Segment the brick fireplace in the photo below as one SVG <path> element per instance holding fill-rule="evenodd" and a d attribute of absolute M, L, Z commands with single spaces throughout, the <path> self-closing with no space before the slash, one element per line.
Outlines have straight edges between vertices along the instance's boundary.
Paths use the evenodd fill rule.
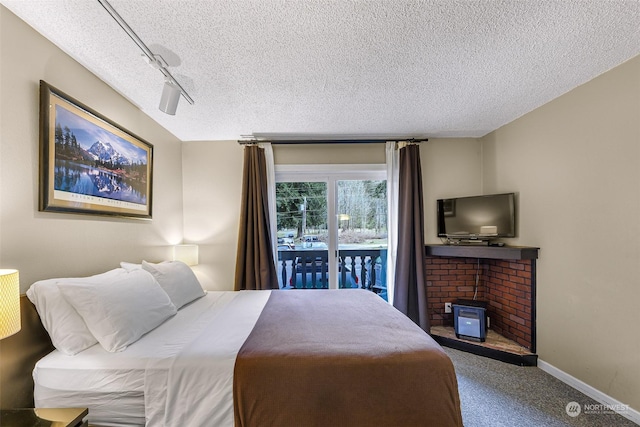
<path fill-rule="evenodd" d="M 455 303 L 457 299 L 475 299 L 488 302 L 487 313 L 490 319 L 490 329 L 535 353 L 535 258 L 537 258 L 537 248 L 522 248 L 526 251 L 519 251 L 512 247 L 459 247 L 442 245 L 428 245 L 425 263 L 427 286 L 427 297 L 430 315 L 431 326 L 453 326 L 453 313 L 445 313 L 444 302 Z M 476 275 L 479 279 L 476 292 Z"/>

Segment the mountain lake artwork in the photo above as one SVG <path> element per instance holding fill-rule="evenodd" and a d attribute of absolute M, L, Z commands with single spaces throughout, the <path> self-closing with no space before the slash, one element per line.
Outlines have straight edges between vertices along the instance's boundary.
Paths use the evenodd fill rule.
<path fill-rule="evenodd" d="M 48 92 L 47 101 L 41 100 L 41 113 L 49 116 L 44 120 L 46 138 L 41 138 L 41 153 L 47 169 L 46 192 L 53 204 L 47 210 L 141 217 L 150 217 L 150 190 L 152 146 L 139 139 L 95 112 L 80 104 L 48 85 L 42 91 Z"/>

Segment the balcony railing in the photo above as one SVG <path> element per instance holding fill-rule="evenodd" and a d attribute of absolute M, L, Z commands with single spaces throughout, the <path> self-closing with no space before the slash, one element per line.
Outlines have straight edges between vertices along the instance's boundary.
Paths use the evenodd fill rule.
<path fill-rule="evenodd" d="M 279 284 L 281 289 L 328 289 L 328 250 L 278 250 L 278 263 L 277 267 Z M 350 249 L 346 250 L 339 250 L 338 269 L 338 288 L 360 288 L 386 294 L 386 249 Z"/>

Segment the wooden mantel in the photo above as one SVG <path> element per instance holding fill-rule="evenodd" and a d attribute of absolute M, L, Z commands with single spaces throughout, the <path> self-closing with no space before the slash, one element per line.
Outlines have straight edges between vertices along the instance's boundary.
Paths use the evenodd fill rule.
<path fill-rule="evenodd" d="M 426 244 L 425 247 L 427 257 L 428 256 L 458 257 L 492 259 L 514 260 L 537 259 L 539 248 L 535 247 L 521 246 L 506 246 L 468 245 L 462 244 L 458 245 Z"/>

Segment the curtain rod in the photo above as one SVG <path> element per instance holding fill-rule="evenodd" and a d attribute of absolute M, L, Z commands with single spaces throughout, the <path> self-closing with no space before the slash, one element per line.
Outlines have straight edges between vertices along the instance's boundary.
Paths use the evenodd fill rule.
<path fill-rule="evenodd" d="M 368 144 L 375 143 L 398 142 L 417 143 L 426 142 L 429 140 L 425 138 L 416 139 L 410 138 L 395 139 L 326 139 L 325 140 L 319 139 L 311 139 L 307 140 L 305 139 L 297 140 L 293 139 L 279 140 L 237 140 L 238 144 L 243 145 L 247 145 L 263 143 L 270 143 L 276 145 L 294 145 L 317 144 Z"/>

